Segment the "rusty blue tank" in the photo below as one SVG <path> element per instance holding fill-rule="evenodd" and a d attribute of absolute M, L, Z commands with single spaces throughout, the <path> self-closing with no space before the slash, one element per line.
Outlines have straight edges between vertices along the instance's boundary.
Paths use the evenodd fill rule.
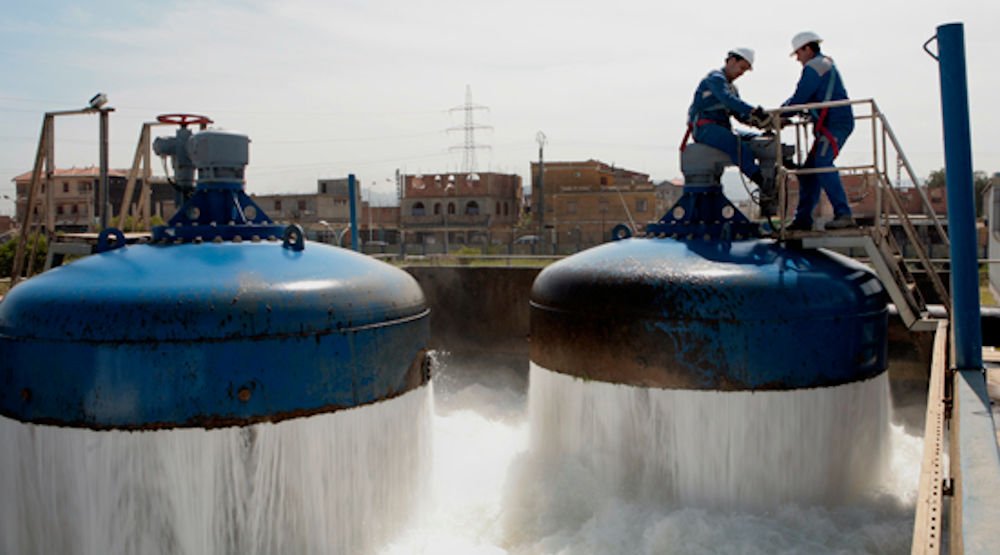
<path fill-rule="evenodd" d="M 871 378 L 887 369 L 888 296 L 874 272 L 858 262 L 830 251 L 800 248 L 801 243 L 766 238 L 758 223 L 748 220 L 723 194 L 720 178 L 729 161 L 725 153 L 696 143 L 684 150 L 682 165 L 686 180 L 684 196 L 658 221 L 648 225 L 640 237 L 615 241 L 572 256 L 546 267 L 535 280 L 531 295 L 531 361 L 550 370 L 599 381 L 669 389 L 739 391 L 795 389 L 834 386 Z M 774 172 L 775 138 L 762 135 L 752 145 L 762 167 Z"/>
<path fill-rule="evenodd" d="M 119 231 L 102 233 L 102 252 L 49 271 L 15 286 L 0 304 L 0 414 L 21 421 L 74 427 L 132 429 L 227 426 L 279 420 L 358 406 L 397 396 L 428 382 L 425 354 L 429 314 L 420 285 L 404 271 L 352 251 L 305 240 L 301 227 L 276 225 L 242 191 L 248 139 L 244 136 L 210 131 L 181 138 L 186 142 L 170 146 L 190 153 L 200 175 L 197 188 L 187 192 L 187 202 L 168 225 L 154 230 L 153 243 L 126 246 Z"/>
<path fill-rule="evenodd" d="M 547 369 L 592 380 L 669 389 L 720 390 L 774 390 L 832 386 L 864 380 L 885 371 L 887 362 L 887 297 L 875 274 L 859 263 L 829 251 L 792 249 L 767 238 L 728 242 L 643 237 L 605 244 L 550 265 L 536 278 L 531 295 L 531 361 Z"/>

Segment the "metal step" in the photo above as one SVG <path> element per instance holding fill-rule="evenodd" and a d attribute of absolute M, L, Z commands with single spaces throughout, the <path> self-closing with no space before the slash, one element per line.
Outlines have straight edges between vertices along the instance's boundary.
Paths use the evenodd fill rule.
<path fill-rule="evenodd" d="M 928 317 L 926 305 L 914 279 L 905 266 L 902 255 L 894 241 L 886 240 L 877 229 L 866 227 L 819 232 L 815 231 L 805 231 L 785 232 L 783 240 L 798 242 L 805 248 L 863 248 L 871 265 L 879 277 L 906 326 L 911 329 L 932 329 L 936 320 Z"/>

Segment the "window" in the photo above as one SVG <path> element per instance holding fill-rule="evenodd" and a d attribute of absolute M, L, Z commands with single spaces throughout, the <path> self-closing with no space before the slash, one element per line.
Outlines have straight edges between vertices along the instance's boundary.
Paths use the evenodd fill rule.
<path fill-rule="evenodd" d="M 568 214 L 576 214 L 577 212 L 577 202 L 575 201 L 568 201 L 566 205 L 566 210 Z"/>
<path fill-rule="evenodd" d="M 647 211 L 648 207 L 648 203 L 647 199 L 636 199 L 636 211 L 641 213 Z"/>
<path fill-rule="evenodd" d="M 495 214 L 498 215 L 502 214 L 501 213 L 501 205 L 499 201 L 497 202 L 496 203 Z"/>
<path fill-rule="evenodd" d="M 454 203 L 450 202 L 449 203 L 447 209 L 448 215 L 452 215 L 456 213 L 456 208 Z"/>
<path fill-rule="evenodd" d="M 420 216 L 424 216 L 426 211 L 423 202 L 417 202 L 412 206 L 411 211 L 411 215 L 419 217 Z"/>
<path fill-rule="evenodd" d="M 62 205 L 58 205 L 56 211 L 58 215 L 63 215 L 64 213 L 64 206 Z"/>
<path fill-rule="evenodd" d="M 327 192 L 327 183 L 323 182 L 321 184 L 321 192 L 322 194 L 326 194 Z"/>
<path fill-rule="evenodd" d="M 505 216 L 509 215 L 509 205 L 506 201 L 503 206 L 503 215 Z"/>
<path fill-rule="evenodd" d="M 78 214 L 79 212 L 79 206 L 74 204 L 71 208 L 71 213 L 74 214 Z"/>
<path fill-rule="evenodd" d="M 274 203 L 274 209 L 278 211 L 282 210 L 282 204 L 281 200 L 275 200 Z"/>
<path fill-rule="evenodd" d="M 465 215 L 479 215 L 479 207 L 477 202 L 473 201 L 469 201 L 465 207 Z"/>
<path fill-rule="evenodd" d="M 297 202 L 297 206 L 298 210 L 303 211 L 307 209 L 307 204 L 306 200 L 302 199 L 304 200 L 298 200 Z"/>
<path fill-rule="evenodd" d="M 600 183 L 602 186 L 608 184 L 608 181 L 606 176 L 601 176 L 600 179 Z"/>
<path fill-rule="evenodd" d="M 436 203 L 434 204 L 433 213 L 435 215 L 440 215 L 441 213 L 441 205 L 440 203 Z"/>
<path fill-rule="evenodd" d="M 67 182 L 63 182 L 63 193 L 69 193 L 69 188 L 70 184 Z"/>

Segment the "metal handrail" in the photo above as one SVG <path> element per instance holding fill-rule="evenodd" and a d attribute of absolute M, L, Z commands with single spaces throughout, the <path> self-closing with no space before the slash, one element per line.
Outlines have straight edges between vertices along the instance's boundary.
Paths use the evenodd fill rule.
<path fill-rule="evenodd" d="M 918 182 L 915 173 L 887 119 L 873 99 L 842 100 L 785 106 L 768 111 L 772 116 L 772 131 L 780 137 L 782 123 L 780 115 L 834 107 L 867 105 L 871 113 L 854 115 L 854 120 L 871 120 L 872 163 L 841 167 L 793 169 L 785 168 L 780 153 L 781 141 L 775 141 L 778 152 L 777 160 L 779 204 L 782 217 L 778 236 L 783 239 L 785 235 L 783 222 L 787 207 L 787 196 L 786 183 L 788 175 L 810 175 L 846 171 L 871 171 L 877 178 L 878 184 L 875 206 L 875 237 L 881 239 L 891 211 L 898 217 L 904 230 L 924 268 L 932 278 L 932 284 L 946 307 L 950 305 L 947 291 L 936 274 L 915 229 L 894 188 L 888 174 L 888 144 L 892 145 L 897 162 L 901 162 L 919 195 L 924 213 L 930 217 L 944 245 L 950 245 L 950 241 L 922 186 Z M 808 121 L 793 121 L 799 163 L 803 163 L 802 154 L 809 146 Z M 881 134 L 881 157 L 879 150 Z M 885 196 L 889 202 L 885 206 Z"/>

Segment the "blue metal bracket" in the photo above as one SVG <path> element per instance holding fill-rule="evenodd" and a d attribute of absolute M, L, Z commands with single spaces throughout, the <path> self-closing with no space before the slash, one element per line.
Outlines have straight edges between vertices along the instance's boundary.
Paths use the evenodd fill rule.
<path fill-rule="evenodd" d="M 98 253 L 102 253 L 124 247 L 126 245 L 126 241 L 123 232 L 116 228 L 110 227 L 104 229 L 99 233 L 95 250 Z M 109 242 L 109 236 L 114 235 L 114 242 Z"/>
<path fill-rule="evenodd" d="M 724 241 L 757 238 L 761 236 L 760 226 L 747 218 L 724 194 L 720 185 L 686 185 L 682 196 L 659 221 L 646 226 L 647 236 L 687 239 L 720 240 Z"/>

